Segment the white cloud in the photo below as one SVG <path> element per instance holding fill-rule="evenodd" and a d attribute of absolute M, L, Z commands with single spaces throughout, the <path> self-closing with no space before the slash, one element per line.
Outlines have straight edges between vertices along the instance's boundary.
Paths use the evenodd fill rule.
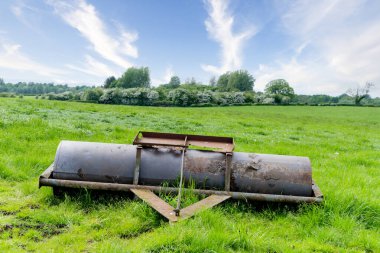
<path fill-rule="evenodd" d="M 169 82 L 172 76 L 174 76 L 174 72 L 172 68 L 172 66 L 170 66 L 166 68 L 164 78 L 164 82 L 167 83 Z"/>
<path fill-rule="evenodd" d="M 221 50 L 221 65 L 220 67 L 204 64 L 200 66 L 206 71 L 215 74 L 221 74 L 224 72 L 240 68 L 242 64 L 242 50 L 245 42 L 255 34 L 256 30 L 252 28 L 246 29 L 240 33 L 236 33 L 233 31 L 234 17 L 230 14 L 228 9 L 229 1 L 213 0 L 207 0 L 206 5 L 209 16 L 205 23 L 206 28 L 211 38 L 220 44 Z"/>
<path fill-rule="evenodd" d="M 340 94 L 346 91 L 342 91 L 340 87 L 335 85 L 337 83 L 343 81 L 333 75 L 330 70 L 326 70 L 319 62 L 304 62 L 300 63 L 296 58 L 292 58 L 289 62 L 277 62 L 275 67 L 267 65 L 260 65 L 259 69 L 253 75 L 257 77 L 255 87 L 257 89 L 263 91 L 268 82 L 275 79 L 283 79 L 287 80 L 297 93 L 302 94 Z M 352 81 L 347 84 L 354 84 Z"/>
<path fill-rule="evenodd" d="M 155 86 L 162 84 L 170 83 L 169 82 L 171 78 L 171 77 L 175 75 L 175 71 L 174 73 L 173 69 L 171 65 L 167 67 L 166 66 L 165 72 L 162 78 L 152 78 L 152 85 Z"/>
<path fill-rule="evenodd" d="M 20 5 L 13 5 L 12 7 L 11 5 L 11 10 L 13 14 L 17 17 L 21 17 L 23 13 L 22 9 Z"/>
<path fill-rule="evenodd" d="M 0 42 L 0 67 L 2 68 L 15 70 L 20 71 L 24 71 L 31 72 L 40 76 L 51 77 L 53 78 L 65 73 L 64 71 L 53 68 L 39 63 L 35 61 L 20 51 L 22 45 L 16 44 L 12 44 Z"/>
<path fill-rule="evenodd" d="M 91 56 L 90 55 L 86 55 L 85 57 L 85 61 L 84 66 L 80 67 L 72 64 L 66 64 L 66 67 L 73 70 L 78 71 L 94 76 L 101 77 L 105 78 L 112 75 L 113 76 L 119 76 L 121 73 L 116 72 L 105 64 L 97 60 Z"/>
<path fill-rule="evenodd" d="M 133 43 L 137 40 L 138 36 L 136 32 L 128 32 L 121 28 L 118 32 L 120 36 L 111 36 L 104 23 L 99 16 L 94 6 L 88 3 L 84 0 L 70 1 L 65 1 L 47 0 L 48 3 L 53 6 L 57 15 L 61 16 L 65 22 L 80 32 L 81 35 L 89 41 L 92 46 L 93 50 L 105 59 L 125 69 L 132 66 L 131 62 L 126 57 L 138 58 L 138 52 L 137 47 Z"/>
<path fill-rule="evenodd" d="M 28 28 L 28 29 L 33 31 L 39 34 L 39 36 L 43 36 L 45 31 L 41 30 L 41 26 L 40 28 L 41 17 L 41 11 L 37 8 L 32 5 L 31 6 L 29 1 L 27 4 L 24 0 L 16 0 L 18 1 L 14 1 L 10 7 L 11 12 L 12 12 L 16 19 Z"/>
<path fill-rule="evenodd" d="M 324 93 L 336 95 L 346 92 L 350 88 L 370 81 L 377 84 L 370 94 L 380 96 L 380 71 L 378 71 L 378 61 L 380 57 L 380 16 L 370 15 L 370 9 L 376 5 L 380 9 L 380 3 L 372 2 L 372 6 L 365 1 L 357 0 L 346 1 L 338 0 L 328 1 L 318 1 L 311 3 L 303 1 L 294 1 L 282 17 L 282 24 L 285 31 L 291 38 L 294 48 L 294 54 L 288 58 L 268 64 L 263 64 L 260 69 L 256 71 L 257 83 L 256 87 L 262 89 L 266 83 L 272 79 L 285 78 L 295 87 L 296 92 L 307 94 Z"/>

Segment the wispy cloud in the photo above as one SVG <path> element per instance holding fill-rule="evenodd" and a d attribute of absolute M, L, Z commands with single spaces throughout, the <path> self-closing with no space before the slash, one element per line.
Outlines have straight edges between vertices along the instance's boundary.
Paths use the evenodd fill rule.
<path fill-rule="evenodd" d="M 116 72 L 115 71 L 105 64 L 97 60 L 91 56 L 86 54 L 85 58 L 85 62 L 82 66 L 78 66 L 71 64 L 66 64 L 65 66 L 73 70 L 82 72 L 90 75 L 104 78 L 108 76 L 117 76 L 121 74 Z"/>
<path fill-rule="evenodd" d="M 215 74 L 220 74 L 227 71 L 240 68 L 242 64 L 242 50 L 245 42 L 255 34 L 257 30 L 252 27 L 249 28 L 237 33 L 233 31 L 234 17 L 229 12 L 229 0 L 207 0 L 205 3 L 209 16 L 205 22 L 206 29 L 212 39 L 219 43 L 221 50 L 221 66 L 206 65 L 204 64 L 200 66 L 206 71 Z"/>
<path fill-rule="evenodd" d="M 17 17 L 21 17 L 23 13 L 22 9 L 20 5 L 13 5 L 12 7 L 11 5 L 11 10 L 13 14 Z"/>
<path fill-rule="evenodd" d="M 56 14 L 62 17 L 63 20 L 69 25 L 78 30 L 83 37 L 87 39 L 92 46 L 93 50 L 100 56 L 109 61 L 125 69 L 132 65 L 128 57 L 135 58 L 139 57 L 137 48 L 133 43 L 138 39 L 138 33 L 127 31 L 119 26 L 118 32 L 118 36 L 112 36 L 93 5 L 89 4 L 84 0 L 70 1 L 65 1 L 47 0 L 47 3 L 54 7 Z"/>
<path fill-rule="evenodd" d="M 175 75 L 175 73 L 171 65 L 170 65 L 166 67 L 165 72 L 161 78 L 152 78 L 152 85 L 155 86 L 162 84 L 170 83 L 169 82 L 171 78 L 171 77 Z"/>
<path fill-rule="evenodd" d="M 11 4 L 10 9 L 12 13 L 16 18 L 16 19 L 31 30 L 39 34 L 39 36 L 43 36 L 44 33 L 40 26 L 41 18 L 40 20 L 41 15 L 41 11 L 37 8 L 23 0 L 16 0 Z"/>
<path fill-rule="evenodd" d="M 21 52 L 21 45 L 13 43 L 5 43 L 0 41 L 0 67 L 2 68 L 21 71 L 26 71 L 31 72 L 40 76 L 55 78 L 60 75 L 63 75 L 65 72 L 61 70 L 50 67 L 39 63 L 32 59 L 28 56 Z"/>
<path fill-rule="evenodd" d="M 380 96 L 380 74 L 377 63 L 380 56 L 380 16 L 371 14 L 371 10 L 380 8 L 380 2 L 368 2 L 360 0 L 342 1 L 343 0 L 327 1 L 321 1 L 311 3 L 303 1 L 293 1 L 281 18 L 281 24 L 285 32 L 289 35 L 294 46 L 294 54 L 287 59 L 281 59 L 269 64 L 262 65 L 260 69 L 256 71 L 257 81 L 257 87 L 262 89 L 267 82 L 275 78 L 285 78 L 295 87 L 297 92 L 308 94 L 317 93 L 341 94 L 351 87 L 370 81 L 378 84 L 372 92 Z"/>

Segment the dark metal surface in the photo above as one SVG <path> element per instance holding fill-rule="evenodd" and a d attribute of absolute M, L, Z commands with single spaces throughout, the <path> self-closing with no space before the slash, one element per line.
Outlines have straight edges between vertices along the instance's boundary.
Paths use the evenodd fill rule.
<path fill-rule="evenodd" d="M 234 192 L 256 193 L 310 197 L 313 193 L 310 160 L 305 157 L 285 156 L 234 152 L 231 156 L 231 169 L 230 190 Z M 136 146 L 131 145 L 81 142 L 62 141 L 57 151 L 52 178 L 67 180 L 126 184 L 132 184 L 136 160 Z M 225 191 L 226 154 L 217 152 L 193 150 L 187 150 L 184 163 L 184 179 L 187 184 L 192 179 L 198 189 L 207 189 Z M 159 186 L 166 181 L 173 186 L 180 175 L 181 161 L 181 151 L 168 148 L 142 148 L 141 153 L 141 160 L 139 174 L 139 185 Z"/>
<path fill-rule="evenodd" d="M 40 177 L 40 186 L 62 187 L 69 188 L 82 188 L 99 190 L 114 191 L 129 191 L 132 189 L 141 189 L 150 190 L 157 193 L 161 192 L 168 193 L 177 193 L 179 188 L 169 187 L 156 186 L 138 185 L 128 184 L 106 183 L 83 181 L 68 180 L 64 180 L 48 178 L 44 178 Z M 274 202 L 299 203 L 319 203 L 323 201 L 323 199 L 321 196 L 317 197 L 313 191 L 313 195 L 309 197 L 284 195 L 264 194 L 254 193 L 232 192 L 209 190 L 192 189 L 193 192 L 197 194 L 216 195 L 230 196 L 234 199 L 259 201 Z"/>
<path fill-rule="evenodd" d="M 191 148 L 191 146 L 198 148 L 208 149 L 209 151 L 224 152 L 232 152 L 234 148 L 234 142 L 233 138 L 229 137 L 223 137 L 211 136 L 179 134 L 168 133 L 146 132 L 140 131 L 136 136 L 133 142 L 134 145 L 141 145 L 145 147 L 163 146 L 167 146 L 187 148 Z"/>

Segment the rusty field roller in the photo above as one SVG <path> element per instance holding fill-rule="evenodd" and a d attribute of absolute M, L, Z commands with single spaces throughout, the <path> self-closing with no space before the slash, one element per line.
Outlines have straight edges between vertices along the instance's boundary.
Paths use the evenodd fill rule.
<path fill-rule="evenodd" d="M 133 145 L 85 142 L 63 141 L 59 144 L 54 162 L 40 177 L 39 182 L 40 186 L 50 186 L 57 189 L 66 188 L 81 188 L 114 191 L 131 191 L 146 202 L 172 222 L 187 218 L 201 210 L 218 204 L 229 198 L 259 201 L 299 203 L 318 203 L 322 201 L 323 197 L 320 191 L 313 181 L 310 160 L 305 157 L 233 152 L 234 146 L 233 138 L 225 137 L 190 135 L 149 132 L 139 132 L 134 140 Z M 182 186 L 186 186 L 191 180 L 195 185 L 194 193 L 204 194 L 208 197 L 188 207 L 180 209 Z M 153 192 L 168 192 L 178 194 L 177 207 L 172 207 L 157 196 Z"/>

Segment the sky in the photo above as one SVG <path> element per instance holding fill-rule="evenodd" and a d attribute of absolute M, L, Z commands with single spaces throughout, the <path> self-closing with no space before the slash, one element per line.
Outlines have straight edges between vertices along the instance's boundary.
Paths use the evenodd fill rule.
<path fill-rule="evenodd" d="M 184 81 L 193 77 L 199 82 L 208 83 L 210 79 L 228 71 L 244 69 L 250 72 L 256 80 L 254 90 L 261 92 L 269 81 L 282 78 L 288 81 L 298 94 L 321 94 L 338 95 L 369 82 L 375 83 L 371 96 L 380 96 L 380 1 L 376 0 L 232 0 L 108 0 L 69 0 L 65 1 L 49 0 L 0 0 L 0 77 L 6 82 L 24 81 L 66 83 L 70 85 L 102 85 L 107 77 L 112 75 L 119 77 L 128 68 L 146 66 L 150 68 L 152 86 L 169 82 L 171 76 L 176 75 Z"/>

